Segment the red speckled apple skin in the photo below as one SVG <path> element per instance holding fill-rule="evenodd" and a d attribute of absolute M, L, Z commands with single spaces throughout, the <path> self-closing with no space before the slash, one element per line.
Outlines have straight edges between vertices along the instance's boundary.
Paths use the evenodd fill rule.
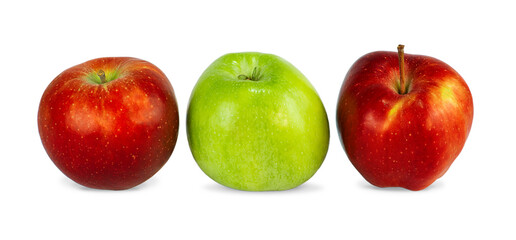
<path fill-rule="evenodd" d="M 445 63 L 433 57 L 405 54 L 406 77 L 408 85 L 408 94 L 398 94 L 399 82 L 399 69 L 398 54 L 394 52 L 373 52 L 362 57 L 355 62 L 346 76 L 339 96 L 337 110 L 337 124 L 341 140 L 350 161 L 368 182 L 379 187 L 401 187 L 413 190 L 424 189 L 445 173 L 461 151 L 472 126 L 473 112 L 472 95 L 466 83 L 458 73 Z"/>
<path fill-rule="evenodd" d="M 179 118 L 177 104 L 172 86 L 163 72 L 151 63 L 139 59 L 124 57 L 94 59 L 68 69 L 55 78 L 47 88 L 41 99 L 38 115 L 38 123 L 39 131 L 44 148 L 57 167 L 67 176 L 76 182 L 89 188 L 121 190 L 131 188 L 145 181 L 155 174 L 167 161 L 172 153 L 177 139 Z M 108 72 L 118 71 L 118 78 L 103 84 L 94 83 L 87 79 L 88 74 L 95 74 L 100 70 Z"/>

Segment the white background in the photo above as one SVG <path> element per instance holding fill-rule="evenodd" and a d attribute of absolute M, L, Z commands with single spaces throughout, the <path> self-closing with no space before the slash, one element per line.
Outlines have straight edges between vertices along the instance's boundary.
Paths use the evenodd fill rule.
<path fill-rule="evenodd" d="M 352 3 L 337 1 L 185 1 L 178 3 L 147 1 L 103 1 L 1 1 L 0 6 L 0 239 L 344 239 L 515 239 L 516 208 L 515 187 L 515 103 L 516 39 L 515 34 L 516 16 L 509 2 L 487 1 L 455 3 L 451 1 L 400 1 L 356 1 Z M 314 177 L 296 189 L 280 192 L 244 192 L 225 188 L 212 181 L 199 169 L 190 153 L 185 132 L 185 114 L 190 93 L 197 79 L 210 63 L 226 52 L 257 51 L 276 54 L 290 61 L 307 76 L 319 93 L 327 110 L 331 129 L 330 147 L 325 162 Z M 472 130 L 462 152 L 445 176 L 423 191 L 415 192 L 397 188 L 381 189 L 369 185 L 349 162 L 340 143 L 335 123 L 336 102 L 341 83 L 351 64 L 362 55 L 375 50 L 395 50 L 398 43 L 406 44 L 405 53 L 429 55 L 445 61 L 459 72 L 469 85 L 474 99 L 475 113 Z M 152 62 L 166 73 L 175 89 L 180 109 L 180 132 L 176 148 L 168 163 L 152 179 L 133 189 L 124 191 L 106 191 L 87 189 L 66 178 L 49 159 L 39 139 L 36 117 L 40 97 L 51 80 L 65 69 L 90 59 L 106 56 L 133 56 Z"/>

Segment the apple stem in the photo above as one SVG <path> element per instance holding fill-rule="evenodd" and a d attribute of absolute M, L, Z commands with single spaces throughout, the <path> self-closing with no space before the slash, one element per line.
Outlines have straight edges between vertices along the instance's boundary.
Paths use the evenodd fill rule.
<path fill-rule="evenodd" d="M 399 93 L 401 94 L 405 94 L 405 72 L 404 49 L 404 45 L 400 44 L 399 44 L 397 48 L 398 52 L 399 67 L 400 75 L 400 88 Z"/>
<path fill-rule="evenodd" d="M 102 84 L 106 83 L 107 82 L 106 79 L 105 72 L 103 70 L 99 70 L 97 74 L 98 75 L 100 79 Z"/>
<path fill-rule="evenodd" d="M 255 81 L 259 80 L 259 74 L 256 66 L 253 70 L 251 76 L 246 75 L 244 74 L 240 74 L 238 77 L 238 79 L 243 80 L 248 80 Z"/>

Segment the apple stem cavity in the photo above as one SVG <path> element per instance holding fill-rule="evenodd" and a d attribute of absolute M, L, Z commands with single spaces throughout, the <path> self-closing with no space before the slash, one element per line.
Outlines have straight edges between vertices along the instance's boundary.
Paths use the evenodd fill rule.
<path fill-rule="evenodd" d="M 259 75 L 259 71 L 256 66 L 254 68 L 251 75 L 249 76 L 244 74 L 240 74 L 238 77 L 239 80 L 245 80 L 258 81 L 260 77 Z"/>
<path fill-rule="evenodd" d="M 100 78 L 101 84 L 107 83 L 105 72 L 103 70 L 99 70 L 97 73 L 98 77 Z"/>
<path fill-rule="evenodd" d="M 400 44 L 399 44 L 397 48 L 398 52 L 399 67 L 400 77 L 400 87 L 398 92 L 403 95 L 404 94 L 406 93 L 405 80 L 405 69 L 404 50 L 404 45 Z"/>

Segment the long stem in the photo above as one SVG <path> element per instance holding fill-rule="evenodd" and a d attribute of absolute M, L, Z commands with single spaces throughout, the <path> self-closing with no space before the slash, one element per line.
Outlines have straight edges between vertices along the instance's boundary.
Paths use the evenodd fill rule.
<path fill-rule="evenodd" d="M 397 48 L 398 50 L 399 69 L 400 73 L 400 94 L 405 94 L 405 70 L 404 49 L 404 45 L 400 44 L 399 44 Z"/>
<path fill-rule="evenodd" d="M 103 70 L 99 70 L 97 74 L 98 75 L 100 79 L 102 84 L 106 83 L 107 82 L 106 79 L 105 72 Z"/>

